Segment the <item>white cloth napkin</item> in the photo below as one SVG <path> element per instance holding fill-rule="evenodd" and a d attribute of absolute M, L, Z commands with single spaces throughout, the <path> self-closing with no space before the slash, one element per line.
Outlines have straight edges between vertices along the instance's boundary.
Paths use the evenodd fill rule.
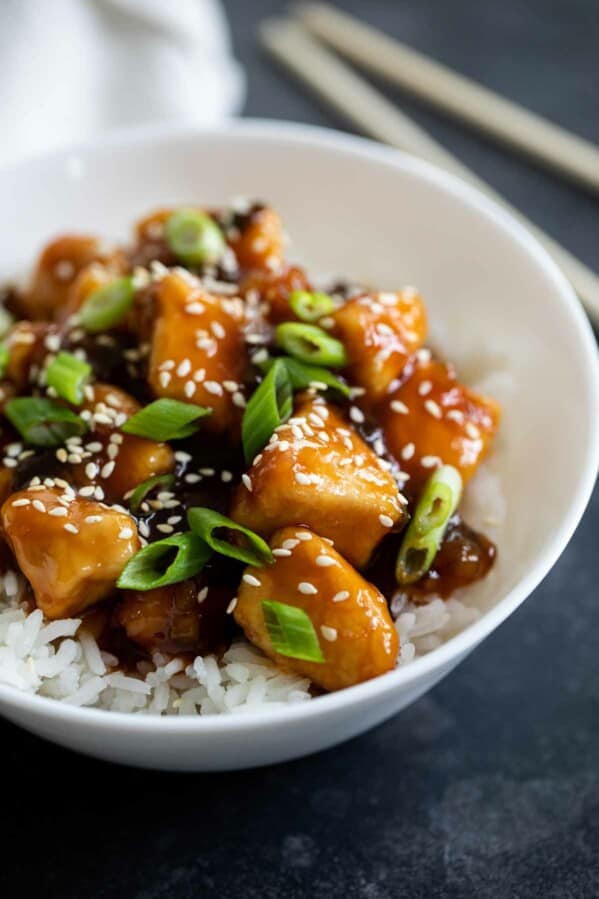
<path fill-rule="evenodd" d="M 0 163 L 87 138 L 110 129 L 163 119 L 186 120 L 204 124 L 215 123 L 238 111 L 243 98 L 244 84 L 242 73 L 232 57 L 225 19 L 217 0 L 0 0 Z"/>

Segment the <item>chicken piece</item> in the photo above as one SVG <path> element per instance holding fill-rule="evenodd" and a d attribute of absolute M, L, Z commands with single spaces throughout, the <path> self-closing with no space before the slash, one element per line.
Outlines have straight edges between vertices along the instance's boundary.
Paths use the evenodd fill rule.
<path fill-rule="evenodd" d="M 251 208 L 247 214 L 242 216 L 237 228 L 239 232 L 238 236 L 228 235 L 229 242 L 236 255 L 240 267 L 247 269 L 263 269 L 275 271 L 282 267 L 284 259 L 284 236 L 281 220 L 277 212 L 272 207 L 257 204 Z"/>
<path fill-rule="evenodd" d="M 295 266 L 284 266 L 281 270 L 271 271 L 262 269 L 249 271 L 240 283 L 240 295 L 249 302 L 251 298 L 256 297 L 265 305 L 265 314 L 269 321 L 274 324 L 284 321 L 297 319 L 289 304 L 289 295 L 296 290 L 312 290 L 304 270 Z"/>
<path fill-rule="evenodd" d="M 51 325 L 45 322 L 19 321 L 11 327 L 4 341 L 6 347 L 8 351 L 8 359 L 5 371 L 5 377 L 13 386 L 17 393 L 23 392 L 31 382 L 34 374 L 33 367 L 40 366 L 49 351 L 46 345 L 46 339 L 52 334 L 56 333 L 56 329 Z"/>
<path fill-rule="evenodd" d="M 54 317 L 57 322 L 62 323 L 79 310 L 87 298 L 96 290 L 105 286 L 124 274 L 125 268 L 123 260 L 116 256 L 113 260 L 106 264 L 95 262 L 82 269 L 73 281 L 67 293 L 63 305 L 57 309 Z"/>
<path fill-rule="evenodd" d="M 256 458 L 249 472 L 249 482 L 240 484 L 235 493 L 231 515 L 235 521 L 268 538 L 278 527 L 294 524 L 317 529 L 320 534 L 333 540 L 338 550 L 357 567 L 363 567 L 382 538 L 403 519 L 405 502 L 395 481 L 374 453 L 337 411 L 322 400 L 303 395 L 298 400 L 294 417 L 276 431 L 267 447 Z"/>
<path fill-rule="evenodd" d="M 122 433 L 118 429 L 118 423 L 124 420 L 122 416 L 130 417 L 141 408 L 135 399 L 124 391 L 109 384 L 97 383 L 88 389 L 86 398 L 81 408 L 91 413 L 90 425 L 92 429 L 83 440 L 85 447 L 101 444 L 101 450 L 95 446 L 91 457 L 87 457 L 79 464 L 72 465 L 72 478 L 79 487 L 89 484 L 99 484 L 111 500 L 120 500 L 131 490 L 148 478 L 172 472 L 175 467 L 174 453 L 169 444 Z"/>
<path fill-rule="evenodd" d="M 270 542 L 275 554 L 274 565 L 263 568 L 248 567 L 240 585 L 234 617 L 249 639 L 283 668 L 310 678 L 313 682 L 330 691 L 354 685 L 392 670 L 396 664 L 399 640 L 384 596 L 361 576 L 326 540 L 308 530 L 289 527 L 276 532 Z M 325 662 L 309 662 L 284 656 L 274 650 L 265 623 L 261 604 L 263 600 L 272 600 L 299 608 L 306 612 L 314 627 Z"/>
<path fill-rule="evenodd" d="M 229 631 L 232 625 L 231 618 L 225 613 L 231 596 L 225 596 L 222 589 L 215 587 L 198 591 L 198 583 L 192 579 L 177 584 L 144 592 L 125 591 L 115 613 L 116 620 L 124 628 L 128 638 L 150 652 L 156 651 L 175 654 L 184 652 L 207 653 L 223 650 L 228 644 Z"/>
<path fill-rule="evenodd" d="M 13 494 L 4 502 L 0 514 L 4 534 L 15 555 L 21 570 L 32 586 L 38 607 L 51 619 L 73 616 L 110 595 L 125 565 L 141 546 L 134 520 L 128 514 L 76 495 L 71 489 L 47 488 L 38 489 L 30 488 Z"/>
<path fill-rule="evenodd" d="M 41 320 L 54 321 L 66 301 L 70 287 L 80 271 L 102 255 L 100 243 L 96 238 L 80 235 L 65 235 L 54 240 L 45 247 L 38 261 L 29 290 L 22 297 L 20 301 L 22 316 L 34 321 Z"/>
<path fill-rule="evenodd" d="M 130 262 L 133 266 L 138 265 L 146 267 L 154 260 L 171 267 L 177 263 L 176 257 L 167 245 L 164 234 L 165 223 L 175 210 L 171 208 L 161 208 L 150 213 L 136 223 L 135 232 L 136 243 L 129 253 Z"/>
<path fill-rule="evenodd" d="M 338 309 L 332 317 L 335 323 L 332 333 L 341 340 L 345 347 L 350 363 L 346 373 L 350 381 L 366 389 L 368 399 L 375 402 L 385 393 L 392 382 L 399 377 L 408 359 L 424 342 L 427 327 L 425 310 L 421 297 L 410 287 L 402 291 L 392 292 L 380 292 L 351 299 Z"/>
<path fill-rule="evenodd" d="M 122 601 L 116 609 L 116 619 L 124 628 L 129 639 L 149 651 L 176 652 L 191 651 L 197 647 L 199 636 L 199 606 L 197 600 L 197 587 L 193 581 L 185 581 L 177 584 L 144 592 L 124 591 Z"/>
<path fill-rule="evenodd" d="M 156 294 L 156 313 L 149 364 L 148 380 L 156 397 L 167 397 L 212 408 L 212 414 L 203 421 L 203 429 L 218 433 L 238 431 L 244 400 L 241 384 L 247 364 L 247 352 L 242 328 L 244 320 L 243 305 L 239 299 L 221 298 L 212 295 L 201 289 L 198 282 L 177 272 L 171 272 L 158 283 Z"/>
<path fill-rule="evenodd" d="M 488 449 L 499 422 L 500 408 L 494 400 L 478 395 L 461 384 L 457 379 L 453 366 L 437 361 L 432 361 L 424 354 L 409 364 L 413 369 L 402 385 L 390 395 L 381 411 L 381 416 L 387 448 L 410 476 L 409 489 L 418 489 L 435 468 L 443 464 L 451 464 L 459 470 L 465 482 L 472 476 Z"/>

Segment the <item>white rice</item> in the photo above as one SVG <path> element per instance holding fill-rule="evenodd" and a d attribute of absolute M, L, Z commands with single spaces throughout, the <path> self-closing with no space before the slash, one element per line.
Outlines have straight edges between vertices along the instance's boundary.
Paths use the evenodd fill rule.
<path fill-rule="evenodd" d="M 118 669 L 118 660 L 109 653 L 102 652 L 91 635 L 80 629 L 81 619 L 68 619 L 46 622 L 40 609 L 27 614 L 21 604 L 22 578 L 9 571 L 0 581 L 4 586 L 4 598 L 0 598 L 0 682 L 29 693 L 37 693 L 72 705 L 91 706 L 123 712 L 170 715 L 238 714 L 281 707 L 310 700 L 310 682 L 304 678 L 284 674 L 259 651 L 242 638 L 232 645 L 220 659 L 214 656 L 198 657 L 186 668 L 181 660 L 155 653 L 151 661 L 139 663 L 136 673 L 125 674 Z M 446 601 L 434 596 L 426 606 L 391 603 L 401 644 L 397 665 L 402 666 L 431 651 L 478 619 L 494 603 L 493 582 L 497 573 L 494 568 L 481 584 L 459 591 Z M 507 512 L 496 456 L 481 466 L 467 489 L 463 506 L 466 521 L 501 544 L 501 533 Z M 505 404 L 514 385 L 508 374 L 502 373 L 487 390 Z M 477 386 L 482 390 L 488 386 L 481 381 Z"/>

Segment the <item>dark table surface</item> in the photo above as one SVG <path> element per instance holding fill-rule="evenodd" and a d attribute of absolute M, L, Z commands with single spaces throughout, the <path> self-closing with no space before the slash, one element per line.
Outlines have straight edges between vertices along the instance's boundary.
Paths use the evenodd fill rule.
<path fill-rule="evenodd" d="M 0 736 L 8 776 L 0 800 L 4 834 L 1 845 L 0 882 L 3 896 L 175 899 L 210 896 L 250 899 L 443 897 L 581 899 L 599 896 L 599 687 L 597 641 L 599 495 L 597 491 L 581 525 L 558 565 L 527 603 L 443 683 L 395 719 L 341 747 L 295 762 L 266 769 L 223 775 L 170 775 L 127 770 L 79 757 L 46 744 L 2 722 Z M 574 131 L 599 143 L 599 34 L 596 0 L 348 0 L 338 4 Z M 599 202 L 567 186 L 396 95 L 401 104 L 464 161 L 590 264 L 598 267 Z M 344 126 L 267 61 L 256 47 L 255 27 L 260 18 L 283 10 L 280 0 L 226 0 L 236 51 L 249 76 L 246 113 L 338 127 Z"/>

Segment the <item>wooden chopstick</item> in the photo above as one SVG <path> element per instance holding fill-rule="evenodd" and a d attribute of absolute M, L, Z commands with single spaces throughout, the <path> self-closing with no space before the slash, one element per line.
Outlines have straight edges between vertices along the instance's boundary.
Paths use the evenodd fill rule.
<path fill-rule="evenodd" d="M 260 30 L 261 41 L 269 53 L 361 131 L 392 146 L 405 150 L 454 174 L 473 185 L 507 210 L 529 230 L 545 248 L 573 285 L 591 318 L 599 325 L 599 277 L 575 257 L 523 216 L 433 139 L 421 128 L 309 34 L 300 23 L 285 19 L 271 19 L 262 23 Z"/>
<path fill-rule="evenodd" d="M 599 147 L 506 99 L 355 18 L 325 3 L 307 3 L 293 9 L 309 31 L 355 63 L 399 86 L 407 92 L 501 143 L 509 146 L 540 162 L 546 167 L 594 192 L 599 194 Z"/>

